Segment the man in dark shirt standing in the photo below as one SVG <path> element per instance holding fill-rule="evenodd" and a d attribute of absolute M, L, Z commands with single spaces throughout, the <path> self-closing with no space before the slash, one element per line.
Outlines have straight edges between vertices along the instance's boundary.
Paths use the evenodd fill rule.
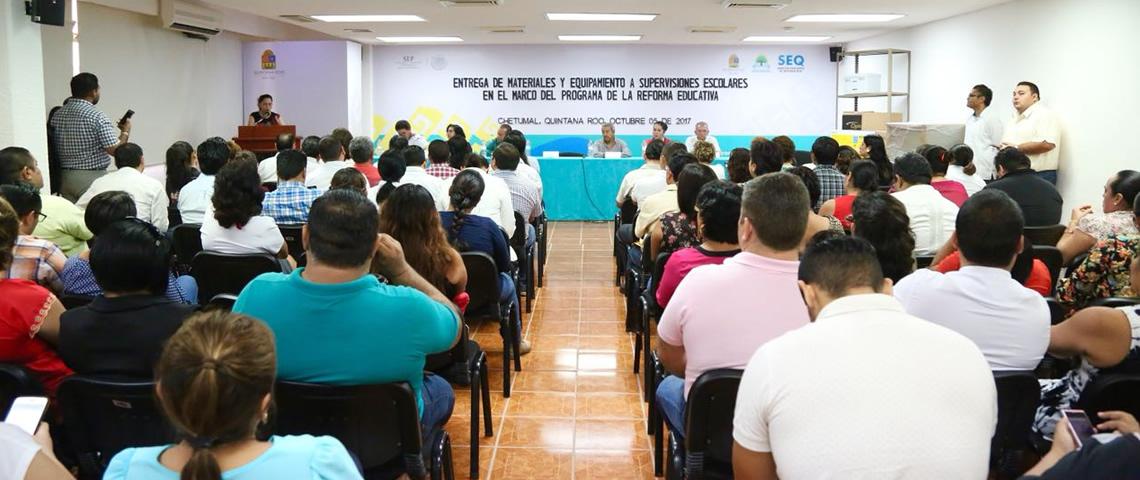
<path fill-rule="evenodd" d="M 1026 227 L 1058 225 L 1061 218 L 1063 200 L 1057 188 L 1049 182 L 1041 179 L 1031 167 L 1030 160 L 1026 154 L 1014 147 L 1010 147 L 999 151 L 994 160 L 997 173 L 999 179 L 987 185 L 986 189 L 997 189 L 1005 192 L 1021 207 Z"/>

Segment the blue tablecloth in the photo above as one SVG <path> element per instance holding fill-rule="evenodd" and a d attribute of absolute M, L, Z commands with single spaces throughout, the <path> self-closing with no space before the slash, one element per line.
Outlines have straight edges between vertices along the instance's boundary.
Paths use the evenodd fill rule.
<path fill-rule="evenodd" d="M 548 220 L 612 220 L 618 209 L 614 201 L 623 177 L 628 172 L 641 166 L 645 161 L 640 158 L 618 159 L 588 158 L 544 158 L 538 158 L 543 185 L 543 194 Z"/>

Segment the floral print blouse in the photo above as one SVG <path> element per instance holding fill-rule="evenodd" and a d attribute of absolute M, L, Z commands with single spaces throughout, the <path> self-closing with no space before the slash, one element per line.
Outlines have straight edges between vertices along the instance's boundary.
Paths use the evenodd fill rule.
<path fill-rule="evenodd" d="M 664 253 L 670 253 L 682 249 L 696 246 L 701 243 L 696 231 L 695 221 L 689 219 L 685 213 L 679 212 L 670 212 L 661 216 L 660 219 L 662 230 L 662 236 L 659 254 Z"/>
<path fill-rule="evenodd" d="M 1084 307 L 1093 300 L 1110 297 L 1135 296 L 1131 288 L 1130 279 L 1130 265 L 1140 246 L 1140 235 L 1108 235 L 1106 239 L 1098 242 L 1090 251 L 1088 257 L 1058 283 L 1057 298 L 1070 314 Z"/>
<path fill-rule="evenodd" d="M 1090 214 L 1083 217 L 1078 221 L 1077 229 L 1095 238 L 1098 242 L 1105 240 L 1108 236 L 1123 234 L 1135 235 L 1139 233 L 1135 224 L 1134 215 L 1131 211 L 1124 210 L 1101 214 Z"/>

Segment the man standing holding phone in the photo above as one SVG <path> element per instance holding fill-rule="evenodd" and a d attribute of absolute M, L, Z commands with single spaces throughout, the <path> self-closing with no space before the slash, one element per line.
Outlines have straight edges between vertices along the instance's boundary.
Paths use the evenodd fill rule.
<path fill-rule="evenodd" d="M 113 154 L 118 147 L 128 142 L 131 128 L 130 111 L 116 124 L 119 132 L 115 132 L 116 126 L 106 114 L 95 108 L 100 99 L 100 89 L 98 79 L 94 74 L 84 72 L 72 77 L 70 84 L 72 97 L 67 100 L 64 105 L 51 119 L 51 125 L 55 130 L 56 146 L 59 153 L 61 172 L 60 194 L 69 201 L 76 202 L 88 188 L 94 180 L 106 174 Z"/>

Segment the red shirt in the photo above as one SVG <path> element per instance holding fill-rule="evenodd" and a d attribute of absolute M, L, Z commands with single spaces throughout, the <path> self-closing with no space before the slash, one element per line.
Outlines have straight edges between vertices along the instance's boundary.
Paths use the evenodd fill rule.
<path fill-rule="evenodd" d="M 56 297 L 46 289 L 32 282 L 21 279 L 0 279 L 0 362 L 19 364 L 25 367 L 40 380 L 49 396 L 54 397 L 57 386 L 65 378 L 73 373 L 63 362 L 51 346 L 42 339 L 37 337 L 38 332 L 52 305 L 57 302 Z"/>
<path fill-rule="evenodd" d="M 834 199 L 835 205 L 833 216 L 839 220 L 846 231 L 851 231 L 853 224 L 846 218 L 852 215 L 852 204 L 857 195 L 842 195 Z"/>
<path fill-rule="evenodd" d="M 365 162 L 363 163 L 354 163 L 353 167 L 362 173 L 368 181 L 370 187 L 374 187 L 381 181 L 381 177 L 377 167 L 370 162 Z"/>
<path fill-rule="evenodd" d="M 1040 259 L 1034 259 L 1032 264 L 1031 271 L 1023 286 L 1032 290 L 1045 297 L 1049 296 L 1052 282 L 1048 268 Z M 938 264 L 932 267 L 934 270 L 945 273 L 961 269 L 960 257 L 960 253 L 956 251 L 949 255 Z"/>
<path fill-rule="evenodd" d="M 942 181 L 931 182 L 931 186 L 937 190 L 943 196 L 959 207 L 967 200 L 969 196 L 964 187 L 960 182 L 952 180 L 944 180 Z"/>
<path fill-rule="evenodd" d="M 656 294 L 656 298 L 659 306 L 665 308 L 679 284 L 688 274 L 691 270 L 699 266 L 711 264 L 721 264 L 727 259 L 737 254 L 741 250 L 734 250 L 722 252 L 714 252 L 705 250 L 699 246 L 686 248 L 676 251 L 670 255 L 663 271 Z"/>

